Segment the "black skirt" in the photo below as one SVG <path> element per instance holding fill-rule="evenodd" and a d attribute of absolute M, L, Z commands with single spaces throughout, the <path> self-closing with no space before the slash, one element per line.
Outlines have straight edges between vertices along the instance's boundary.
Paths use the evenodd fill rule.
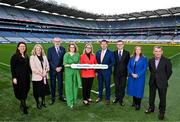
<path fill-rule="evenodd" d="M 50 95 L 50 91 L 48 82 L 46 80 L 46 84 L 45 85 L 43 80 L 41 81 L 33 81 L 33 93 L 34 97 L 43 97 L 47 95 Z"/>

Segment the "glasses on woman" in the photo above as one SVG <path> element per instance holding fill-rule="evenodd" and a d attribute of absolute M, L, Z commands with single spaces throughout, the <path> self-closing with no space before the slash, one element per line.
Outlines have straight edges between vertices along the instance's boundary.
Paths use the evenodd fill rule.
<path fill-rule="evenodd" d="M 86 49 L 93 49 L 90 47 L 86 47 Z"/>

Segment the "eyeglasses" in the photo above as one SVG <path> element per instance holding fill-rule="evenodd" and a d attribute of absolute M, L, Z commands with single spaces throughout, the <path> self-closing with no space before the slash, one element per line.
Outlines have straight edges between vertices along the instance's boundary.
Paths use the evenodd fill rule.
<path fill-rule="evenodd" d="M 72 48 L 76 48 L 74 47 L 69 47 Z"/>
<path fill-rule="evenodd" d="M 85 47 L 88 49 L 93 49 L 90 47 Z"/>

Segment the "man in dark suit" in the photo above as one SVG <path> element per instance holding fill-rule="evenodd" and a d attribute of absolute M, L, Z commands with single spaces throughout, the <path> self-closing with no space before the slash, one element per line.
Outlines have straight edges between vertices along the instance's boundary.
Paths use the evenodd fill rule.
<path fill-rule="evenodd" d="M 101 101 L 102 101 L 103 88 L 103 84 L 105 84 L 106 94 L 106 103 L 107 105 L 110 104 L 110 95 L 111 91 L 110 90 L 111 76 L 112 72 L 112 68 L 114 64 L 114 57 L 112 52 L 107 48 L 108 46 L 108 42 L 105 40 L 103 40 L 100 42 L 101 46 L 101 50 L 98 50 L 97 54 L 96 52 L 96 56 L 98 64 L 104 64 L 108 65 L 108 69 L 98 70 L 97 69 L 98 75 L 98 89 L 99 93 L 98 98 L 96 101 L 97 103 Z"/>
<path fill-rule="evenodd" d="M 161 120 L 165 119 L 164 118 L 166 106 L 166 98 L 168 83 L 168 81 L 172 73 L 172 66 L 171 61 L 162 55 L 163 54 L 163 50 L 162 47 L 158 46 L 155 46 L 153 50 L 154 56 L 154 57 L 149 60 L 150 79 L 149 82 L 149 108 L 144 112 L 148 114 L 149 113 L 154 112 L 155 106 L 154 102 L 155 102 L 156 93 L 156 89 L 158 89 L 159 96 L 160 100 L 159 107 L 159 114 L 158 118 Z"/>
<path fill-rule="evenodd" d="M 60 46 L 61 42 L 60 38 L 54 38 L 53 41 L 54 46 L 49 48 L 48 51 L 48 59 L 50 66 L 50 73 L 51 89 L 51 96 L 52 94 L 51 98 L 52 102 L 51 104 L 54 104 L 55 100 L 56 84 L 56 77 L 58 81 L 58 83 L 59 99 L 64 102 L 65 102 L 65 100 L 63 94 L 63 74 L 64 68 L 63 63 L 63 59 L 65 52 L 66 52 L 64 47 Z"/>
<path fill-rule="evenodd" d="M 127 76 L 127 68 L 128 62 L 130 58 L 130 53 L 128 51 L 124 50 L 124 42 L 122 40 L 118 40 L 120 41 L 117 41 L 116 46 L 117 46 L 117 50 L 115 51 L 114 52 L 115 63 L 114 72 L 115 89 L 115 100 L 112 102 L 115 103 L 119 102 L 121 106 L 124 106 L 123 99 L 125 95 L 125 91 Z"/>

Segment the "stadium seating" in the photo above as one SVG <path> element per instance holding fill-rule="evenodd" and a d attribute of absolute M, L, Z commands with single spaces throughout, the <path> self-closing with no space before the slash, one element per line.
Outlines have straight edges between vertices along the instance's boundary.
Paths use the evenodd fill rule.
<path fill-rule="evenodd" d="M 171 41 L 179 43 L 180 37 L 179 33 L 173 36 L 168 34 L 164 35 L 162 34 L 160 35 L 155 33 L 161 33 L 162 30 L 166 31 L 167 30 L 174 32 L 176 27 L 180 26 L 180 16 L 156 17 L 157 18 L 140 19 L 120 21 L 104 21 L 88 20 L 84 20 L 73 18 L 44 13 L 37 11 L 33 11 L 25 9 L 21 9 L 9 6 L 0 5 L 0 43 L 25 41 L 26 42 L 49 42 L 55 37 L 60 37 L 64 41 L 97 41 L 103 39 L 107 39 L 113 41 L 121 39 L 122 40 L 132 41 L 157 42 L 161 41 L 166 42 L 171 42 Z M 152 32 L 153 34 L 148 35 Z"/>

